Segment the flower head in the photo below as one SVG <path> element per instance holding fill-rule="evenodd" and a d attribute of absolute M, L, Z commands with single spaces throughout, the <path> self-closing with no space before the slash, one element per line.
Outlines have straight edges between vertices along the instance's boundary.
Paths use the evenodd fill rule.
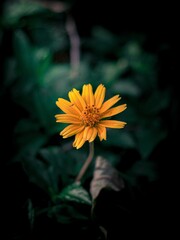
<path fill-rule="evenodd" d="M 101 141 L 106 139 L 106 128 L 123 128 L 126 123 L 121 121 L 106 119 L 112 116 L 123 112 L 127 107 L 126 103 L 112 108 L 111 107 L 117 103 L 120 99 L 119 95 L 116 95 L 108 100 L 104 102 L 106 89 L 101 83 L 93 94 L 92 84 L 88 84 L 83 86 L 81 95 L 79 91 L 74 88 L 68 94 L 70 102 L 62 98 L 58 98 L 58 101 L 56 101 L 56 105 L 65 113 L 55 115 L 56 119 L 56 122 L 65 123 L 70 124 L 59 133 L 65 138 L 75 135 L 75 139 L 72 146 L 77 148 L 77 149 L 81 148 L 86 141 L 93 142 L 97 136 L 98 136 Z"/>

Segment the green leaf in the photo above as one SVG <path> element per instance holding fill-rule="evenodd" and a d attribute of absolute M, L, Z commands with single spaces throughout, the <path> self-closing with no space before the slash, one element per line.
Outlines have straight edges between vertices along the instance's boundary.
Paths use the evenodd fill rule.
<path fill-rule="evenodd" d="M 80 183 L 73 183 L 62 190 L 60 194 L 58 195 L 58 199 L 60 199 L 67 202 L 75 202 L 83 204 L 91 205 L 91 200 L 89 195 L 87 191 L 82 187 Z"/>
<path fill-rule="evenodd" d="M 29 78 L 33 83 L 33 81 L 36 76 L 37 65 L 36 64 L 36 60 L 33 54 L 32 47 L 30 43 L 28 38 L 24 32 L 20 30 L 16 30 L 14 34 L 13 42 L 15 55 L 18 63 L 18 69 L 20 74 Z"/>
<path fill-rule="evenodd" d="M 40 187 L 46 192 L 48 193 L 54 202 L 57 198 L 62 200 L 63 199 L 67 201 L 72 201 L 86 204 L 90 204 L 90 198 L 87 192 L 81 185 L 75 184 L 71 184 L 78 172 L 83 162 L 79 159 L 83 159 L 87 156 L 83 151 L 79 152 L 72 148 L 72 142 L 67 142 L 66 145 L 49 147 L 37 149 L 36 155 L 32 152 L 28 151 L 21 156 L 21 160 L 23 164 L 25 170 L 30 180 L 35 184 Z M 59 190 L 65 187 L 63 191 L 59 195 Z"/>
<path fill-rule="evenodd" d="M 58 190 L 58 178 L 57 174 L 55 174 L 54 170 L 54 166 L 49 163 L 42 161 L 30 155 L 25 157 L 23 161 L 23 166 L 25 171 L 29 178 L 29 180 L 41 188 L 47 193 L 51 196 L 52 200 L 53 200 L 55 194 L 57 194 Z"/>
<path fill-rule="evenodd" d="M 14 157 L 14 159 L 12 160 L 18 161 L 22 161 L 28 155 L 35 156 L 36 154 L 39 150 L 48 140 L 47 136 L 46 135 L 41 133 L 40 129 L 40 125 L 37 122 L 30 119 L 21 119 L 17 124 L 14 130 L 14 135 L 16 143 L 17 153 Z"/>
<path fill-rule="evenodd" d="M 37 68 L 36 71 L 38 83 L 38 85 L 42 86 L 46 84 L 45 83 L 44 79 L 46 75 L 50 69 L 52 65 L 52 54 L 49 49 L 44 47 L 45 48 L 40 47 L 38 48 L 34 48 L 32 52 L 36 61 Z"/>
<path fill-rule="evenodd" d="M 43 12 L 47 12 L 47 9 L 43 7 L 42 6 L 42 5 L 36 2 L 32 1 L 17 1 L 15 2 L 10 2 L 5 5 L 3 16 L 3 21 L 4 25 L 13 26 L 19 24 L 21 19 L 26 16 L 30 16 L 36 14 L 40 14 Z M 23 22 L 20 23 L 23 24 Z"/>
<path fill-rule="evenodd" d="M 102 77 L 100 77 L 104 80 L 103 81 L 107 86 L 107 84 L 111 84 L 113 83 L 124 73 L 125 69 L 125 68 L 121 63 L 117 62 L 106 62 L 108 63 L 103 63 L 99 64 L 96 70 Z"/>
<path fill-rule="evenodd" d="M 49 213 L 51 216 L 55 216 L 58 222 L 67 224 L 72 223 L 83 222 L 83 224 L 90 219 L 91 201 L 89 194 L 81 185 L 80 183 L 74 183 L 70 185 L 69 185 L 63 189 L 62 190 L 58 195 L 57 194 L 54 202 L 57 204 L 51 208 L 53 209 L 50 209 Z"/>
<path fill-rule="evenodd" d="M 48 214 L 49 217 L 55 217 L 57 220 L 57 222 L 65 224 L 77 224 L 77 222 L 83 222 L 83 224 L 87 221 L 89 220 L 90 214 L 90 207 L 89 205 L 85 205 L 79 204 L 81 205 L 73 204 L 68 202 L 66 203 L 61 203 L 57 205 L 56 205 L 49 209 Z M 74 201 L 73 203 L 75 203 Z"/>
<path fill-rule="evenodd" d="M 47 92 L 45 89 L 41 88 L 42 89 L 35 89 L 33 93 L 32 94 L 32 102 L 34 105 L 34 112 L 32 112 L 35 118 L 38 118 L 38 121 L 40 125 L 44 128 L 47 134 L 49 134 L 52 126 L 55 126 L 54 110 L 56 106 L 54 100 L 53 102 L 52 97 L 48 90 Z"/>
<path fill-rule="evenodd" d="M 130 79 L 125 79 L 123 80 L 122 80 L 118 82 L 117 82 L 112 86 L 112 90 L 113 90 L 120 93 L 122 97 L 126 95 L 132 97 L 139 97 L 142 91 L 138 85 Z"/>
<path fill-rule="evenodd" d="M 69 50 L 69 38 L 65 31 L 64 27 L 58 27 L 60 26 L 54 22 L 57 20 L 53 21 L 49 21 L 49 19 L 46 15 L 45 17 L 41 16 L 43 17 L 35 18 L 28 22 L 28 25 L 33 26 L 30 28 L 31 32 L 31 36 L 33 40 L 39 47 L 48 48 L 52 53 L 57 54 L 58 52 L 58 57 L 62 58 L 63 62 L 64 61 L 69 57 L 65 55 Z M 53 19 L 53 14 L 51 14 L 51 18 Z M 55 15 L 54 18 L 56 18 Z M 36 24 L 36 26 L 33 25 Z"/>
<path fill-rule="evenodd" d="M 76 173 L 72 172 L 76 170 L 76 163 L 77 165 L 76 159 L 72 159 L 70 155 L 61 148 L 59 147 L 49 147 L 47 148 L 43 148 L 39 149 L 38 154 L 34 156 L 30 151 L 28 154 L 24 155 L 23 162 L 24 169 L 26 172 L 30 180 L 31 181 L 35 184 L 40 187 L 52 197 L 50 198 L 54 201 L 56 197 L 59 192 L 59 188 L 65 186 L 71 182 L 72 182 L 72 177 L 74 177 Z"/>

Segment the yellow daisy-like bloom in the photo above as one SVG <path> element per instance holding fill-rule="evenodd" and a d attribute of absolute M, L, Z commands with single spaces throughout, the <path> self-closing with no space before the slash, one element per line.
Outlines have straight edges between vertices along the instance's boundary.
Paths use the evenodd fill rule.
<path fill-rule="evenodd" d="M 120 113 L 126 109 L 128 105 L 124 104 L 111 108 L 114 105 L 121 99 L 118 94 L 104 102 L 106 89 L 101 83 L 97 88 L 94 94 L 93 93 L 92 84 L 83 85 L 82 96 L 79 91 L 74 88 L 68 94 L 70 101 L 68 101 L 62 98 L 58 98 L 58 101 L 56 101 L 56 105 L 66 114 L 59 114 L 55 115 L 56 119 L 56 122 L 65 123 L 70 124 L 60 132 L 64 139 L 75 135 L 75 139 L 72 146 L 77 148 L 77 149 L 81 148 L 86 141 L 93 142 L 98 135 L 100 141 L 106 140 L 106 128 L 123 128 L 126 123 L 121 121 L 113 120 L 108 120 L 107 118 Z"/>

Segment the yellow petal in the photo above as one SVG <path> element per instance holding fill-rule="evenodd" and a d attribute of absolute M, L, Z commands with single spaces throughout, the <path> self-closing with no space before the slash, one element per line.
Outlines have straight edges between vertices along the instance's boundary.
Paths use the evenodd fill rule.
<path fill-rule="evenodd" d="M 74 114 L 76 115 L 81 113 L 81 112 L 74 108 L 74 104 L 73 104 L 70 102 L 62 98 L 58 98 L 58 101 L 56 101 L 56 105 L 64 112 L 70 114 Z"/>
<path fill-rule="evenodd" d="M 86 103 L 86 104 L 90 106 L 94 105 L 94 100 L 93 89 L 91 84 L 86 84 L 88 85 L 84 85 L 83 88 L 82 92 L 82 96 Z"/>
<path fill-rule="evenodd" d="M 120 99 L 119 95 L 115 95 L 115 96 L 104 102 L 100 110 L 100 113 L 103 113 L 116 103 L 120 100 Z"/>
<path fill-rule="evenodd" d="M 101 108 L 103 102 L 105 97 L 106 88 L 101 84 L 97 87 L 97 88 L 94 95 L 95 101 L 95 105 L 97 108 Z"/>
<path fill-rule="evenodd" d="M 112 116 L 118 114 L 122 112 L 127 108 L 127 104 L 122 104 L 122 105 L 112 108 L 104 112 L 101 116 L 101 118 L 111 117 Z"/>
<path fill-rule="evenodd" d="M 88 133 L 91 128 L 92 127 L 89 126 L 85 127 L 83 135 L 83 137 L 85 140 L 89 140 L 87 138 Z"/>
<path fill-rule="evenodd" d="M 92 128 L 92 132 L 90 138 L 89 137 L 89 142 L 93 142 L 97 135 L 97 130 L 94 126 L 94 128 Z"/>
<path fill-rule="evenodd" d="M 84 145 L 85 141 L 83 138 L 82 138 L 80 142 L 76 145 L 76 149 L 78 149 L 82 147 Z"/>
<path fill-rule="evenodd" d="M 80 132 L 84 129 L 84 126 L 76 125 L 70 125 L 68 126 L 61 131 L 60 134 L 61 136 L 62 134 L 63 138 L 71 137 L 72 136 Z"/>
<path fill-rule="evenodd" d="M 100 124 L 99 123 L 97 127 L 98 135 L 101 142 L 103 139 L 106 140 L 106 128 Z"/>
<path fill-rule="evenodd" d="M 97 133 L 97 129 L 95 127 L 91 127 L 89 126 L 85 128 L 83 135 L 84 140 L 91 142 L 95 140 L 94 139 L 96 138 Z"/>
<path fill-rule="evenodd" d="M 73 147 L 76 147 L 76 143 L 80 140 L 79 139 L 81 140 L 81 134 L 83 134 L 83 131 L 81 132 L 77 134 L 76 133 L 75 139 L 73 143 Z"/>
<path fill-rule="evenodd" d="M 88 92 L 89 100 L 89 104 L 90 106 L 94 105 L 94 100 L 93 89 L 91 84 L 88 84 Z"/>
<path fill-rule="evenodd" d="M 85 139 L 83 137 L 83 131 L 81 132 L 77 134 L 76 133 L 75 139 L 73 143 L 73 147 L 76 147 L 78 149 L 83 146 L 84 142 L 85 144 Z"/>
<path fill-rule="evenodd" d="M 83 85 L 82 94 L 82 96 L 84 100 L 86 103 L 87 105 L 88 103 L 88 85 Z"/>
<path fill-rule="evenodd" d="M 126 124 L 126 122 L 119 121 L 115 120 L 102 120 L 101 122 L 100 120 L 100 125 L 101 125 L 108 128 L 124 128 L 124 127 Z"/>
<path fill-rule="evenodd" d="M 85 108 L 86 104 L 84 100 L 80 94 L 79 91 L 76 90 L 76 89 L 72 89 L 74 90 L 70 91 L 68 95 L 69 95 L 69 97 L 70 101 L 76 105 L 81 112 L 84 108 Z"/>
<path fill-rule="evenodd" d="M 79 124 L 81 123 L 81 120 L 77 117 L 79 116 L 67 114 L 57 114 L 56 116 L 55 114 L 56 120 L 56 122 L 66 123 L 70 123 Z"/>
<path fill-rule="evenodd" d="M 87 132 L 86 140 L 89 140 L 91 138 L 93 131 L 93 127 L 90 127 Z"/>

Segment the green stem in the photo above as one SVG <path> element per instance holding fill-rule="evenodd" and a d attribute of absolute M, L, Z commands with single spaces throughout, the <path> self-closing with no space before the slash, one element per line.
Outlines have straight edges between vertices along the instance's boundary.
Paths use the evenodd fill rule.
<path fill-rule="evenodd" d="M 90 142 L 92 143 L 89 143 L 89 154 L 86 160 L 79 173 L 75 180 L 75 182 L 80 182 L 87 169 L 91 162 L 93 158 L 94 154 L 94 142 Z"/>

